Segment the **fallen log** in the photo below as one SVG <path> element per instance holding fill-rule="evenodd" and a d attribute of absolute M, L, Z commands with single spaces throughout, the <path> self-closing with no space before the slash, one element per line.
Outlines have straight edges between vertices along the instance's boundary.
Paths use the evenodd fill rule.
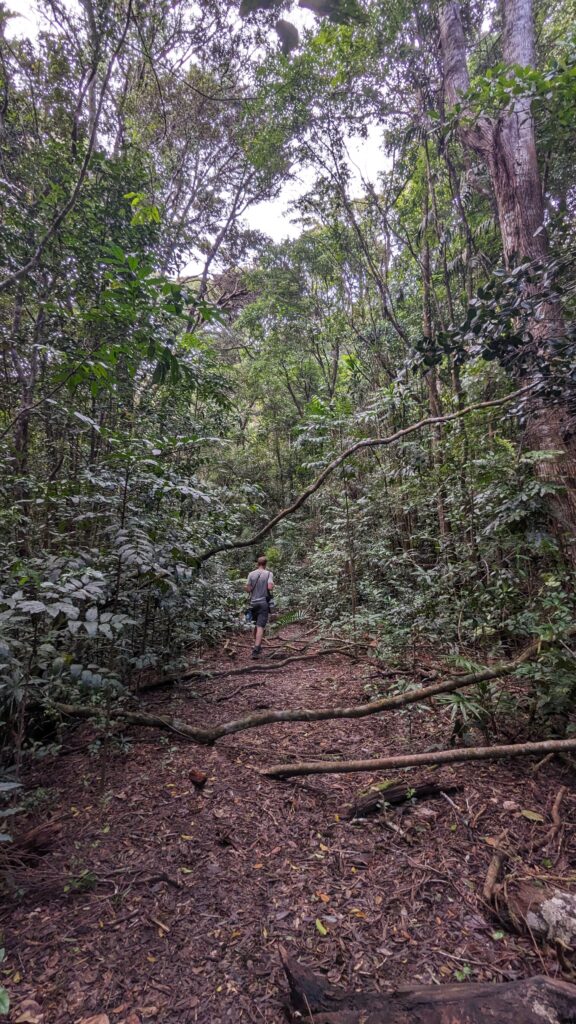
<path fill-rule="evenodd" d="M 365 717 L 385 711 L 395 710 L 413 703 L 419 703 L 437 695 L 461 689 L 478 683 L 512 674 L 526 662 L 539 655 L 543 642 L 539 640 L 531 644 L 512 661 L 500 663 L 482 671 L 453 679 L 453 678 L 411 691 L 384 697 L 368 703 L 349 707 L 333 707 L 316 709 L 274 710 L 253 713 L 242 718 L 204 730 L 197 730 L 197 741 L 210 744 L 222 737 L 265 725 L 284 722 L 310 722 L 337 719 Z M 576 635 L 576 625 L 567 631 L 567 636 Z M 339 653 L 333 649 L 330 653 Z"/>
<path fill-rule="evenodd" d="M 434 765 L 463 762 L 474 760 L 492 760 L 518 756 L 538 755 L 549 752 L 563 752 L 576 750 L 576 737 L 560 740 L 548 740 L 530 743 L 484 747 L 459 748 L 439 751 L 432 751 L 410 755 L 392 755 L 388 757 L 344 762 L 324 761 L 280 764 L 261 770 L 262 775 L 273 778 L 287 778 L 315 774 L 332 774 L 364 772 L 413 767 L 419 765 Z"/>
<path fill-rule="evenodd" d="M 292 1020 L 303 1020 L 308 1024 L 568 1024 L 576 1021 L 576 985 L 538 975 L 529 979 L 497 984 L 456 984 L 404 987 L 388 993 L 366 993 L 333 988 L 327 981 L 299 963 L 281 950 L 281 958 L 289 982 L 291 1004 L 295 1012 Z"/>
<path fill-rule="evenodd" d="M 542 643 L 539 639 L 530 645 L 512 661 L 498 664 L 482 671 L 391 696 L 364 704 L 347 707 L 332 707 L 316 709 L 274 710 L 261 711 L 206 729 L 194 727 L 175 719 L 168 720 L 139 713 L 114 711 L 114 716 L 136 725 L 157 725 L 162 728 L 167 728 L 199 743 L 210 745 L 222 737 L 265 725 L 286 722 L 311 722 L 337 719 L 360 718 L 422 702 L 439 694 L 450 692 L 488 680 L 512 674 L 522 665 L 540 654 Z M 90 709 L 69 705 L 53 705 L 65 714 L 86 718 L 94 717 L 96 713 Z M 563 745 L 557 747 L 541 745 L 534 749 L 548 752 L 576 750 L 576 741 L 556 741 Z M 382 762 L 383 767 L 406 767 L 416 763 L 440 763 L 437 756 L 431 760 L 411 761 L 406 764 Z M 375 761 L 372 768 L 348 768 L 349 771 L 376 770 L 379 766 Z M 451 754 L 450 760 L 460 760 L 461 750 L 453 750 Z M 566 637 L 576 635 L 576 625 L 567 631 Z M 466 753 L 466 759 L 472 759 L 470 751 L 476 748 L 470 748 Z M 346 770 L 332 766 L 324 771 Z M 238 670 L 233 670 L 223 675 L 238 674 Z M 298 774 L 310 774 L 309 770 Z M 328 653 L 339 653 L 336 649 Z M 486 748 L 491 750 L 505 748 Z"/>
<path fill-rule="evenodd" d="M 461 786 L 445 785 L 430 781 L 417 784 L 400 783 L 395 785 L 383 784 L 375 786 L 369 791 L 360 795 L 347 810 L 343 817 L 348 820 L 382 812 L 389 806 L 398 806 L 410 800 L 419 800 L 439 797 L 444 793 L 451 793 L 461 789 Z"/>

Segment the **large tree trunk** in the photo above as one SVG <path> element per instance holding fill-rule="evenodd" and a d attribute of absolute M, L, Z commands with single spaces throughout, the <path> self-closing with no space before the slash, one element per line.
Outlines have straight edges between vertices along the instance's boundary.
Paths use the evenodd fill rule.
<path fill-rule="evenodd" d="M 508 110 L 495 119 L 482 116 L 459 131 L 462 142 L 486 162 L 493 186 L 499 219 L 505 264 L 511 267 L 518 262 L 547 260 L 550 250 L 544 219 L 544 209 L 530 98 L 519 96 Z M 560 402 L 554 405 L 538 396 L 528 399 L 526 413 L 525 444 L 530 449 L 555 453 L 537 463 L 537 471 L 542 478 L 559 485 L 559 491 L 551 498 L 551 510 L 567 546 L 568 557 L 576 565 L 576 419 L 568 405 Z M 443 8 L 440 19 L 440 33 L 447 101 L 453 106 L 469 86 L 465 39 L 458 3 L 450 1 Z M 504 0 L 504 31 L 503 58 L 507 65 L 534 66 L 534 26 L 531 0 Z M 543 301 L 529 323 L 531 338 L 528 355 L 517 375 L 527 384 L 536 374 L 536 358 L 547 358 L 549 342 L 566 334 L 562 313 L 557 303 Z"/>

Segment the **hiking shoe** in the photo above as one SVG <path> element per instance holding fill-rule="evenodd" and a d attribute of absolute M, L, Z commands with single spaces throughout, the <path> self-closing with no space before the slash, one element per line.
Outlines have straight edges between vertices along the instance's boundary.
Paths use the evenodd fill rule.
<path fill-rule="evenodd" d="M 255 646 L 253 649 L 251 656 L 253 660 L 257 658 L 260 657 L 261 653 L 261 646 Z"/>

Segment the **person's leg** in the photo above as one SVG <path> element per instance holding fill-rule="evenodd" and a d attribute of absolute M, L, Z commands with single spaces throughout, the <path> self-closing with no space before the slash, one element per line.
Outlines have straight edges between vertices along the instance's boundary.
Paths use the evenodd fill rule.
<path fill-rule="evenodd" d="M 264 605 L 260 605 L 256 606 L 256 616 L 255 620 L 256 624 L 255 635 L 255 643 L 252 655 L 253 659 L 259 657 L 261 652 L 261 647 L 265 629 L 268 619 L 268 608 L 267 603 Z"/>

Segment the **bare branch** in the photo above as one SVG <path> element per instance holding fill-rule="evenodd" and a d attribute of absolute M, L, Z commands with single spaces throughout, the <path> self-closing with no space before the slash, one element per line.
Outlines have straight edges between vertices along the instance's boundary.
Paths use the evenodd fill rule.
<path fill-rule="evenodd" d="M 278 523 L 298 510 L 323 484 L 340 465 L 351 456 L 365 449 L 388 446 L 409 435 L 428 426 L 434 426 L 455 421 L 473 412 L 502 406 L 526 394 L 536 386 L 532 383 L 501 398 L 473 404 L 452 413 L 441 416 L 429 416 L 384 438 L 368 438 L 355 443 L 332 460 L 307 488 L 288 506 L 280 511 L 265 524 L 258 532 L 248 539 L 228 542 L 209 549 L 198 556 L 198 562 L 202 563 L 219 552 L 250 547 L 260 542 Z"/>
<path fill-rule="evenodd" d="M 354 761 L 334 762 L 321 761 L 305 763 L 276 765 L 262 771 L 262 775 L 273 778 L 285 778 L 315 774 L 369 772 L 392 769 L 405 768 L 422 765 L 436 765 L 477 760 L 493 760 L 511 757 L 538 755 L 545 753 L 564 753 L 576 750 L 576 737 L 562 740 L 548 740 L 537 742 L 487 747 L 460 748 L 405 755 L 393 755 L 389 757 Z"/>

